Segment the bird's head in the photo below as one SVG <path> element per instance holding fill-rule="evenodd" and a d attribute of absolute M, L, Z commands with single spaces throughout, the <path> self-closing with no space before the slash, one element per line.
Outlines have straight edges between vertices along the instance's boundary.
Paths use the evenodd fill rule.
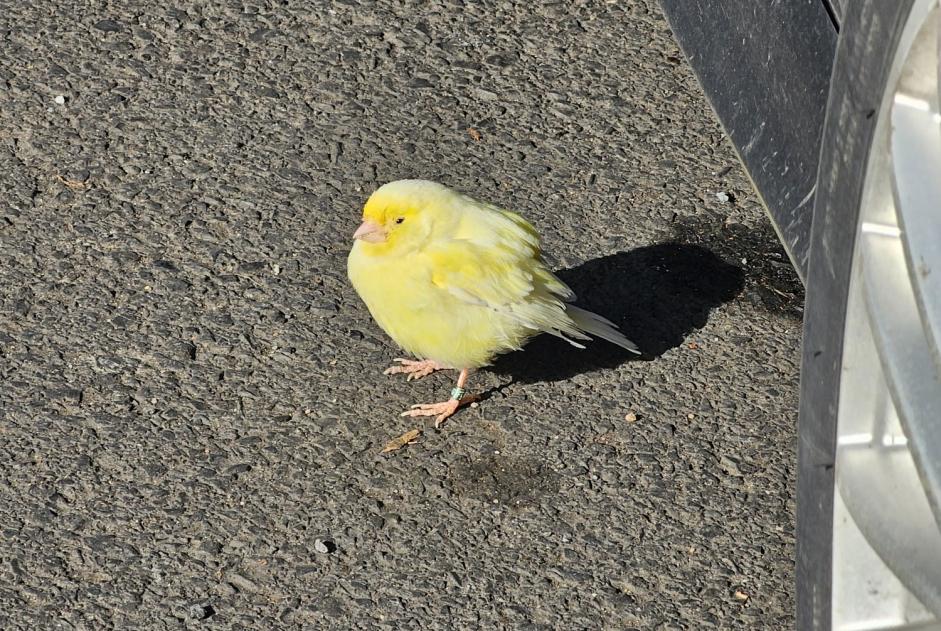
<path fill-rule="evenodd" d="M 425 180 L 399 180 L 383 185 L 372 194 L 364 206 L 362 223 L 352 236 L 356 239 L 372 245 L 372 249 L 385 251 L 417 248 L 429 238 L 448 212 L 454 192 L 442 185 Z"/>

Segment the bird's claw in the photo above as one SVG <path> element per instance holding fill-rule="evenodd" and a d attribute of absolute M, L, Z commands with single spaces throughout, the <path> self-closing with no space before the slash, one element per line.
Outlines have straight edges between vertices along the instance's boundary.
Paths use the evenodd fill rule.
<path fill-rule="evenodd" d="M 410 409 L 399 415 L 405 417 L 432 416 L 436 416 L 434 423 L 435 428 L 439 428 L 444 421 L 451 416 L 461 407 L 471 403 L 479 399 L 478 395 L 468 395 L 459 400 L 451 399 L 445 402 L 434 403 L 430 404 L 417 404 L 410 406 Z"/>
<path fill-rule="evenodd" d="M 401 416 L 413 417 L 424 416 L 436 416 L 434 423 L 435 427 L 437 428 L 460 407 L 461 402 L 453 399 L 445 402 L 429 404 L 420 404 L 412 405 L 409 410 L 402 413 Z"/>
<path fill-rule="evenodd" d="M 401 365 L 391 366 L 383 371 L 384 375 L 407 374 L 407 381 L 416 380 L 422 378 L 431 374 L 437 370 L 445 369 L 445 367 L 432 360 L 411 360 L 403 358 L 395 358 L 393 361 L 397 362 Z"/>

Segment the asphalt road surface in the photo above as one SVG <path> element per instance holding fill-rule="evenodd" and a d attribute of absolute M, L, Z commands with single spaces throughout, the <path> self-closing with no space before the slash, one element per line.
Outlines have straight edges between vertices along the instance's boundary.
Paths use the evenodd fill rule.
<path fill-rule="evenodd" d="M 652 0 L 532 3 L 239 1 L 87 2 L 5 3 L 0 19 L 0 623 L 2 629 L 785 629 L 793 624 L 795 443 L 801 291 L 755 195 Z M 435 179 L 522 213 L 538 226 L 551 259 L 587 306 L 616 321 L 646 352 L 639 360 L 601 342 L 581 351 L 547 338 L 475 375 L 470 385 L 490 398 L 396 452 L 378 455 L 387 441 L 420 425 L 397 414 L 410 404 L 446 398 L 452 376 L 440 374 L 413 384 L 380 373 L 398 353 L 373 322 L 345 279 L 345 259 L 362 205 L 372 188 L 403 176 Z"/>

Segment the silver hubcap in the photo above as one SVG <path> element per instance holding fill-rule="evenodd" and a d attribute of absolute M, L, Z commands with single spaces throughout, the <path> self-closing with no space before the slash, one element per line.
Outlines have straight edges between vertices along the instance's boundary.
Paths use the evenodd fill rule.
<path fill-rule="evenodd" d="M 844 630 L 941 628 L 941 401 L 941 126 L 939 110 L 939 67 L 941 11 L 938 0 L 922 0 L 914 5 L 894 58 L 887 88 L 879 112 L 862 201 L 848 305 L 838 419 L 833 554 L 833 629 Z"/>

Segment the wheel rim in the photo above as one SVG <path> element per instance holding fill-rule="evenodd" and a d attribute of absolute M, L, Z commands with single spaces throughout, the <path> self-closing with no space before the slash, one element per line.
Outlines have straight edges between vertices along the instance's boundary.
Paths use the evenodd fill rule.
<path fill-rule="evenodd" d="M 924 0 L 914 5 L 897 49 L 877 121 L 866 174 L 848 299 L 838 416 L 833 551 L 833 628 L 840 630 L 923 628 L 941 619 L 941 385 L 941 151 L 941 115 L 939 111 L 939 27 L 941 16 L 938 0 Z"/>

